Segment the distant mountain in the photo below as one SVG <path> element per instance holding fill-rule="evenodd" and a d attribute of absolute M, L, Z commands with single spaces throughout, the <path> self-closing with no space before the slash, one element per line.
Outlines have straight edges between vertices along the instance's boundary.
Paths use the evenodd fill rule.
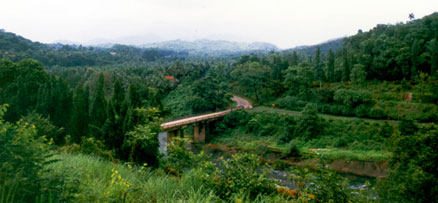
<path fill-rule="evenodd" d="M 217 55 L 221 55 L 231 53 L 249 52 L 254 51 L 259 52 L 278 51 L 279 49 L 274 45 L 269 43 L 259 42 L 248 43 L 240 42 L 234 42 L 219 40 L 200 39 L 192 42 L 188 41 L 178 40 L 174 40 L 155 43 L 149 43 L 139 46 L 145 48 L 155 48 L 172 50 L 177 51 L 185 51 L 191 54 L 200 54 Z"/>
<path fill-rule="evenodd" d="M 189 55 L 185 52 L 176 52 L 171 50 L 167 50 L 152 48 L 141 48 L 132 46 L 120 45 L 113 45 L 109 48 L 94 47 L 88 46 L 83 46 L 75 44 L 71 45 L 67 45 L 59 43 L 50 44 L 46 44 L 35 42 L 10 32 L 0 29 L 0 59 L 6 58 L 13 61 L 17 61 L 28 58 L 36 59 L 45 65 L 50 66 L 56 65 L 69 67 L 70 66 L 85 66 L 102 65 L 118 63 L 130 62 L 130 63 L 161 60 L 183 60 Z"/>

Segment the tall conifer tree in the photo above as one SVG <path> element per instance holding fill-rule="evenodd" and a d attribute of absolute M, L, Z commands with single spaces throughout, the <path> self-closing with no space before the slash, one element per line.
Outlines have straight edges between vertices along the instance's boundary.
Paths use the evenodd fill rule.
<path fill-rule="evenodd" d="M 98 81 L 97 81 L 93 99 L 90 111 L 91 124 L 93 135 L 97 138 L 102 138 L 103 132 L 102 133 L 102 128 L 107 119 L 107 105 L 103 88 L 104 86 L 104 75 L 100 74 Z"/>
<path fill-rule="evenodd" d="M 335 59 L 334 54 L 332 50 L 332 49 L 329 50 L 328 61 L 328 79 L 330 82 L 334 82 L 335 81 L 334 76 L 334 67 Z"/>

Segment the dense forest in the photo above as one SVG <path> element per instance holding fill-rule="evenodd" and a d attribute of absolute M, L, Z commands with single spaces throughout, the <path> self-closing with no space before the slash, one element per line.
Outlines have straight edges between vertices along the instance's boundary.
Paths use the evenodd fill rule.
<path fill-rule="evenodd" d="M 0 174 L 0 202 L 164 202 L 171 201 L 194 202 L 415 202 L 435 202 L 438 198 L 437 155 L 438 143 L 438 12 L 421 18 L 393 25 L 379 25 L 368 31 L 359 30 L 356 35 L 313 46 L 302 47 L 289 50 L 197 58 L 183 51 L 115 45 L 110 48 L 88 47 L 38 43 L 4 31 L 0 32 Z M 165 120 L 228 109 L 235 105 L 230 99 L 234 94 L 253 102 L 254 109 L 234 111 L 216 122 L 200 152 L 187 150 L 193 144 L 193 127 L 186 127 L 183 138 L 176 137 L 168 144 L 167 155 L 160 154 L 158 136 L 162 130 L 160 126 Z M 372 185 L 368 181 L 360 188 L 353 187 L 335 163 L 372 163 L 384 167 L 384 172 L 361 174 L 373 179 Z M 286 171 L 286 178 L 292 185 L 284 185 L 272 176 L 273 171 Z"/>

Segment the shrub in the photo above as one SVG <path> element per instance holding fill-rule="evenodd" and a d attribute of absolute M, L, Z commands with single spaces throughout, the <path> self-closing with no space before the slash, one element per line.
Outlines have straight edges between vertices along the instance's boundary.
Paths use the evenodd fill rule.
<path fill-rule="evenodd" d="M 383 109 L 379 107 L 375 107 L 371 108 L 371 112 L 370 110 L 368 116 L 372 118 L 380 119 L 384 119 L 386 116 Z"/>
<path fill-rule="evenodd" d="M 220 170 L 216 170 L 212 179 L 210 179 L 210 185 L 213 185 L 217 194 L 224 199 L 230 199 L 233 194 L 246 194 L 252 201 L 259 195 L 274 193 L 275 189 L 274 181 L 267 177 L 271 172 L 262 163 L 261 159 L 257 155 L 244 153 L 242 154 L 236 154 L 232 156 L 232 159 L 228 160 L 221 159 L 219 165 Z"/>
<path fill-rule="evenodd" d="M 224 117 L 222 121 L 217 122 L 214 129 L 215 133 L 219 134 L 223 133 L 229 129 L 236 128 L 234 127 L 241 126 L 246 126 L 246 125 L 251 118 L 247 111 L 246 111 L 240 110 L 242 111 L 233 111 Z"/>
<path fill-rule="evenodd" d="M 177 174 L 181 173 L 185 168 L 194 168 L 202 161 L 208 158 L 208 156 L 202 152 L 196 155 L 194 155 L 192 151 L 187 150 L 187 147 L 189 140 L 185 138 L 173 137 L 171 143 L 167 147 L 167 151 L 168 155 L 161 160 L 160 161 L 160 167 L 161 167 L 169 172 L 173 171 Z"/>
<path fill-rule="evenodd" d="M 370 109 L 371 108 L 367 105 L 365 104 L 361 104 L 359 105 L 354 108 L 354 112 L 355 116 L 359 117 L 363 117 L 367 115 L 368 115 L 368 113 Z"/>
<path fill-rule="evenodd" d="M 274 101 L 275 106 L 279 106 L 278 107 L 287 109 L 292 110 L 300 110 L 305 106 L 307 102 L 299 100 L 297 97 L 289 96 L 285 96 L 287 97 L 278 98 L 278 99 Z"/>
<path fill-rule="evenodd" d="M 371 93 L 367 90 L 361 90 L 343 89 L 339 89 L 335 91 L 334 96 L 334 100 L 340 104 L 342 104 L 349 107 L 354 107 L 360 104 L 365 104 L 371 101 Z"/>
<path fill-rule="evenodd" d="M 27 123 L 35 125 L 37 132 L 37 136 L 42 137 L 40 136 L 44 136 L 48 139 L 52 139 L 54 140 L 56 144 L 60 144 L 65 140 L 62 136 L 64 132 L 64 129 L 56 126 L 51 123 L 49 119 L 43 117 L 39 114 L 33 113 L 31 113 L 23 117 L 23 121 Z"/>
<path fill-rule="evenodd" d="M 393 155 L 390 162 L 391 168 L 388 179 L 380 181 L 378 186 L 380 195 L 385 201 L 404 202 L 435 202 L 438 198 L 438 179 L 436 175 L 438 172 L 438 128 L 436 125 L 428 129 L 422 129 L 414 134 L 410 134 L 414 128 L 410 122 L 404 124 L 404 133 L 394 138 L 394 144 L 391 151 Z"/>
<path fill-rule="evenodd" d="M 113 152 L 105 149 L 105 146 L 103 142 L 92 137 L 88 138 L 84 137 L 80 138 L 82 139 L 79 148 L 73 146 L 76 144 L 73 144 L 71 148 L 74 151 L 72 152 L 77 151 L 81 153 L 94 155 L 97 156 L 101 157 L 108 160 L 113 160 Z"/>
<path fill-rule="evenodd" d="M 294 134 L 298 136 L 302 136 L 306 138 L 307 139 L 312 139 L 316 137 L 321 131 L 321 122 L 317 114 L 317 109 L 315 104 L 310 103 L 306 105 L 306 106 L 302 112 L 298 120 L 297 126 L 295 129 Z"/>
<path fill-rule="evenodd" d="M 24 122 L 21 120 L 16 123 L 5 122 L 3 118 L 7 105 L 0 105 L 0 177 L 0 185 L 1 199 L 13 202 L 34 202 L 36 198 L 45 195 L 43 189 L 48 189 L 43 187 L 45 179 L 41 176 L 44 170 L 44 166 L 50 163 L 46 160 L 52 155 L 49 150 L 50 148 L 45 137 L 39 137 L 35 125 Z M 54 141 L 50 140 L 49 144 Z"/>
<path fill-rule="evenodd" d="M 285 156 L 290 157 L 292 157 L 299 158 L 301 155 L 300 149 L 298 147 L 296 143 L 295 144 L 293 140 L 292 140 L 288 145 L 286 149 L 284 150 L 282 154 Z"/>

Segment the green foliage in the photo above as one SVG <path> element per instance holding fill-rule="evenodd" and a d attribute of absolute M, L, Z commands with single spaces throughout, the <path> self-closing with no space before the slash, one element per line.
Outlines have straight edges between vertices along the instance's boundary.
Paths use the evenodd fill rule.
<path fill-rule="evenodd" d="M 353 67 L 352 71 L 351 69 L 350 78 L 351 82 L 355 84 L 362 84 L 366 79 L 366 74 L 365 69 L 364 71 L 365 66 L 360 64 L 355 64 Z"/>
<path fill-rule="evenodd" d="M 0 77 L 4 86 L 0 86 L 0 103 L 8 103 L 10 106 L 9 110 L 5 115 L 5 119 L 11 121 L 17 121 L 22 116 L 36 109 L 39 93 L 40 86 L 44 85 L 48 79 L 48 75 L 45 71 L 41 63 L 37 61 L 28 59 L 15 63 L 8 60 L 1 60 L 0 65 Z"/>
<path fill-rule="evenodd" d="M 398 128 L 400 132 L 401 135 L 414 135 L 418 130 L 419 129 L 417 125 L 414 121 L 410 120 L 403 120 L 399 122 Z"/>
<path fill-rule="evenodd" d="M 195 154 L 187 149 L 188 143 L 189 145 L 189 140 L 186 138 L 177 137 L 173 137 L 170 144 L 167 145 L 167 156 L 160 161 L 160 167 L 161 167 L 171 173 L 173 172 L 177 174 L 181 173 L 185 169 L 196 168 L 199 166 L 200 162 L 206 160 L 208 156 L 202 151 L 201 153 L 195 155 Z"/>
<path fill-rule="evenodd" d="M 187 104 L 191 108 L 193 113 L 200 113 L 205 112 L 222 110 L 226 108 L 231 103 L 230 99 L 231 95 L 226 92 L 227 88 L 220 87 L 218 81 L 210 77 L 206 77 L 201 79 L 194 82 L 191 86 L 191 95 Z"/>
<path fill-rule="evenodd" d="M 229 160 L 220 159 L 218 166 L 220 170 L 211 167 L 215 166 L 207 163 L 202 170 L 209 176 L 204 176 L 204 180 L 207 186 L 213 188 L 216 194 L 220 197 L 227 200 L 231 200 L 234 195 L 239 194 L 246 195 L 250 200 L 254 200 L 258 195 L 272 194 L 275 190 L 274 181 L 268 178 L 270 171 L 262 164 L 261 159 L 256 155 L 243 153 L 245 154 L 236 154 Z"/>
<path fill-rule="evenodd" d="M 78 148 L 73 144 L 71 152 L 78 152 L 86 154 L 88 154 L 101 157 L 108 160 L 113 160 L 113 152 L 105 149 L 105 146 L 103 142 L 92 137 L 87 138 L 82 136 L 82 140 L 80 144 L 79 148 Z"/>
<path fill-rule="evenodd" d="M 151 166 L 158 166 L 158 134 L 160 131 L 161 119 L 159 116 L 159 110 L 155 108 L 150 108 L 146 109 L 138 108 L 134 110 L 140 121 L 134 128 L 134 130 L 127 132 L 125 142 L 123 146 L 130 149 L 129 158 L 130 162 L 143 163 L 147 163 Z"/>
<path fill-rule="evenodd" d="M 257 100 L 263 99 L 270 96 L 269 93 L 270 92 L 269 88 L 263 88 L 270 84 L 269 79 L 270 71 L 269 67 L 258 62 L 252 62 L 250 63 L 240 64 L 236 66 L 234 70 L 230 74 L 239 84 L 244 90 Z"/>
<path fill-rule="evenodd" d="M 333 52 L 331 48 L 329 51 L 328 58 L 328 64 L 327 62 L 328 70 L 328 81 L 330 82 L 334 82 L 335 80 L 335 70 L 334 72 L 335 66 L 335 57 Z"/>
<path fill-rule="evenodd" d="M 397 23 L 396 25 L 380 24 L 368 32 L 361 33 L 345 39 L 344 48 L 358 59 L 360 64 L 364 64 L 368 79 L 389 80 L 400 80 L 404 78 L 408 80 L 412 79 L 420 72 L 431 74 L 435 71 L 437 54 L 436 49 L 436 27 L 438 20 L 438 14 L 434 13 L 421 19 L 404 23 Z"/>
<path fill-rule="evenodd" d="M 89 118 L 90 120 L 89 113 L 89 90 L 88 86 L 84 89 L 82 84 L 80 84 L 76 87 L 75 92 L 73 98 L 73 113 L 71 121 L 71 135 L 74 142 L 79 143 L 81 139 L 81 137 L 88 137 L 89 135 Z"/>
<path fill-rule="evenodd" d="M 94 136 L 99 139 L 103 138 L 103 132 L 102 128 L 107 119 L 107 104 L 103 88 L 104 86 L 104 75 L 100 74 L 98 81 L 96 83 L 94 94 L 90 108 L 90 120 L 91 122 L 90 129 L 92 132 L 93 136 Z"/>
<path fill-rule="evenodd" d="M 310 169 L 314 172 L 312 172 L 307 168 L 294 168 L 289 178 L 294 182 L 295 189 L 296 193 L 301 194 L 298 198 L 300 200 L 320 202 L 377 202 L 375 198 L 371 199 L 370 197 L 371 191 L 366 191 L 362 190 L 358 192 L 350 188 L 347 179 L 342 177 L 334 171 L 331 170 L 326 166 L 324 161 L 321 161 L 320 166 L 316 165 Z"/>
<path fill-rule="evenodd" d="M 349 81 L 350 79 L 350 62 L 348 56 L 349 58 L 348 52 L 346 48 L 343 49 L 343 53 L 342 57 L 343 61 L 342 67 L 343 65 L 342 76 L 342 81 L 345 82 Z"/>
<path fill-rule="evenodd" d="M 153 201 L 160 202 L 173 202 L 177 201 L 186 202 L 223 202 L 214 193 L 212 190 L 208 189 L 197 182 L 197 176 L 190 174 L 185 174 L 180 178 L 173 178 L 169 177 L 160 170 L 152 170 L 144 165 L 140 166 L 114 163 L 95 156 L 80 154 L 59 153 L 54 158 L 61 160 L 48 166 L 51 171 L 52 176 L 61 176 L 65 177 L 64 182 L 59 185 L 59 198 L 54 198 L 53 201 L 82 202 L 149 202 Z"/>
<path fill-rule="evenodd" d="M 369 91 L 365 90 L 361 90 L 343 89 L 339 89 L 335 91 L 334 95 L 334 99 L 335 101 L 348 107 L 355 107 L 359 105 L 360 104 L 367 104 L 371 99 L 371 94 Z"/>
<path fill-rule="evenodd" d="M 42 115 L 35 113 L 31 113 L 22 118 L 22 121 L 31 125 L 34 125 L 37 131 L 37 136 L 39 137 L 43 137 L 43 135 L 46 139 L 55 141 L 55 143 L 59 144 L 63 142 L 64 141 L 64 137 L 62 136 L 64 132 L 64 129 L 56 126 L 51 123 L 49 119 L 42 117 Z"/>
<path fill-rule="evenodd" d="M 310 93 L 309 95 L 310 91 L 309 89 L 312 85 L 313 80 L 314 82 L 314 70 L 308 66 L 304 64 L 303 64 L 299 66 L 290 67 L 286 70 L 285 83 L 287 89 L 288 87 L 290 95 L 295 95 L 301 98 L 305 99 L 309 99 Z"/>
<path fill-rule="evenodd" d="M 299 158 L 301 156 L 301 152 L 297 145 L 294 141 L 290 141 L 287 147 L 282 153 L 282 155 L 286 156 L 287 157 L 292 157 Z"/>
<path fill-rule="evenodd" d="M 391 160 L 391 169 L 388 179 L 382 180 L 379 186 L 380 195 L 386 200 L 390 200 L 410 202 L 434 202 L 438 197 L 438 178 L 436 178 L 438 162 L 437 152 L 438 146 L 438 131 L 436 126 L 431 126 L 433 127 L 421 129 L 414 134 L 410 134 L 411 132 L 405 130 L 402 134 L 395 136 L 392 150 L 393 156 Z"/>
<path fill-rule="evenodd" d="M 302 136 L 306 138 L 307 139 L 312 139 L 317 137 L 321 131 L 322 124 L 319 117 L 318 118 L 317 112 L 318 112 L 315 104 L 308 103 L 305 107 L 301 113 L 299 118 L 297 122 L 297 126 L 294 132 L 295 136 Z"/>
<path fill-rule="evenodd" d="M 47 145 L 47 139 L 43 136 L 39 138 L 35 124 L 30 124 L 21 120 L 16 123 L 10 123 L 3 120 L 6 110 L 7 105 L 0 105 L 0 148 L 2 149 L 0 152 L 0 188 L 1 196 L 0 200 L 7 202 L 32 202 L 38 197 L 42 195 L 46 195 L 47 190 L 53 189 L 46 183 L 50 183 L 43 177 L 44 167 L 50 162 L 46 159 L 51 156 L 49 144 L 53 142 L 52 139 Z"/>

